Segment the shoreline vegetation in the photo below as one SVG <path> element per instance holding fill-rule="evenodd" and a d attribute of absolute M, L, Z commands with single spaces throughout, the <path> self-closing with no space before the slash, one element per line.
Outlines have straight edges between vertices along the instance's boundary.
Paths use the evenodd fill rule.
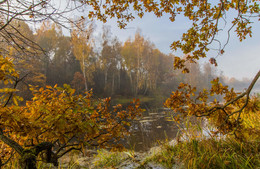
<path fill-rule="evenodd" d="M 241 43 L 254 35 L 256 18 L 260 17 L 260 5 L 257 0 L 216 1 L 154 0 L 141 1 L 104 0 L 58 0 L 0 0 L 0 7 L 0 159 L 0 169 L 147 169 L 171 169 L 175 168 L 192 169 L 260 169 L 260 95 L 253 96 L 253 93 L 259 91 L 260 70 L 256 64 L 255 47 L 246 43 L 241 53 L 229 53 L 228 45 L 235 35 Z M 226 76 L 217 66 L 225 62 L 229 63 L 230 68 L 235 68 L 256 73 L 253 79 L 244 78 L 240 80 Z M 158 42 L 165 46 L 160 39 L 166 37 L 170 28 L 167 23 L 175 23 L 177 27 L 173 28 L 170 34 L 176 36 L 168 47 L 171 53 L 165 53 L 154 44 Z M 153 20 L 161 18 L 160 28 L 162 24 L 168 31 L 152 29 L 144 22 Z M 139 18 L 144 24 L 144 32 L 130 23 Z M 114 29 L 114 25 L 122 29 L 129 30 L 132 36 L 127 37 Z M 158 37 L 154 42 L 147 37 L 150 32 Z M 110 19 L 115 19 L 110 26 L 106 24 Z M 218 58 L 228 56 L 225 61 Z M 167 121 L 166 110 L 170 113 Z M 232 54 L 242 56 L 232 58 Z"/>
<path fill-rule="evenodd" d="M 202 127 L 201 122 L 195 124 L 190 121 L 186 121 L 184 126 L 180 130 L 180 132 L 176 138 L 172 140 L 167 140 L 159 143 L 159 146 L 153 147 L 148 151 L 140 152 L 136 152 L 132 150 L 115 151 L 113 152 L 104 149 L 96 150 L 86 150 L 84 154 L 77 152 L 72 152 L 66 156 L 62 157 L 58 169 L 122 169 L 154 169 L 152 168 L 161 169 L 187 169 L 185 168 L 196 169 L 256 169 L 260 169 L 260 137 L 259 133 L 260 121 L 259 111 L 252 113 L 245 113 L 246 117 L 244 121 L 245 130 L 240 134 L 242 139 L 238 139 L 233 135 L 214 135 L 214 128 L 209 128 L 211 122 L 206 126 Z M 38 169 L 53 169 L 57 167 L 39 162 L 38 165 Z M 11 161 L 12 166 L 9 165 L 3 168 L 17 168 L 17 161 Z"/>
<path fill-rule="evenodd" d="M 77 169 L 82 168 L 99 169 L 103 168 L 112 169 L 147 169 L 145 168 L 168 169 L 177 168 L 184 169 L 188 168 L 195 169 L 207 168 L 214 169 L 255 169 L 260 168 L 260 147 L 259 140 L 249 140 L 246 142 L 239 141 L 232 136 L 223 137 L 201 136 L 190 132 L 189 135 L 185 135 L 185 139 L 180 137 L 170 141 L 166 141 L 155 147 L 152 147 L 149 151 L 143 152 L 137 152 L 129 150 L 118 152 L 110 152 L 104 149 L 95 151 L 90 150 L 86 152 L 86 156 L 84 157 L 78 154 L 72 154 L 68 157 L 61 159 L 61 164 L 59 169 Z M 39 166 L 39 168 L 46 168 L 46 166 Z"/>
<path fill-rule="evenodd" d="M 149 151 L 141 152 L 136 152 L 132 150 L 128 150 L 121 152 L 110 152 L 106 150 L 99 150 L 95 152 L 89 151 L 90 157 L 85 158 L 83 157 L 74 159 L 74 161 L 70 159 L 71 168 L 84 168 L 84 166 L 79 165 L 84 163 L 85 159 L 85 168 L 92 168 L 94 169 L 105 168 L 116 169 L 114 168 L 135 169 L 144 169 L 148 168 L 165 169 L 180 168 L 201 169 L 205 168 L 216 169 L 260 169 L 260 118 L 259 114 L 259 110 L 255 112 L 244 112 L 243 123 L 244 127 L 239 140 L 233 134 L 225 135 L 214 134 L 214 127 L 210 127 L 212 122 L 208 121 L 206 125 L 201 122 L 192 123 L 192 120 L 187 120 L 184 125 L 180 128 L 180 132 L 176 138 L 172 140 L 166 140 L 158 145 L 160 146 L 152 147 Z"/>

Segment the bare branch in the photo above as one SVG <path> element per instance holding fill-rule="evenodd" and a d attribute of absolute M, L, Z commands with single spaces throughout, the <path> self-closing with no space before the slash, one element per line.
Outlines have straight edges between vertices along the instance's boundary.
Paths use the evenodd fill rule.
<path fill-rule="evenodd" d="M 70 148 L 62 153 L 63 154 L 61 154 L 56 157 L 60 158 L 69 152 L 73 150 L 81 151 L 82 148 L 79 148 L 74 147 Z"/>
<path fill-rule="evenodd" d="M 1 5 L 6 2 L 8 1 L 6 0 L 4 0 L 0 2 L 0 6 Z"/>
<path fill-rule="evenodd" d="M 19 82 L 20 82 L 29 74 L 24 75 L 22 78 L 19 79 L 15 78 L 15 83 L 13 89 L 17 89 L 16 88 Z M 5 104 L 4 103 L 4 107 L 6 107 L 10 101 L 13 95 L 13 92 L 11 92 Z"/>
<path fill-rule="evenodd" d="M 236 97 L 230 101 L 226 103 L 222 106 L 215 106 L 211 108 L 210 109 L 205 111 L 204 113 L 200 112 L 195 112 L 195 116 L 198 117 L 204 117 L 209 116 L 215 112 L 219 110 L 222 110 L 227 116 L 225 121 L 226 121 L 232 116 L 235 114 L 239 113 L 238 118 L 237 116 L 237 121 L 238 121 L 243 110 L 244 110 L 248 103 L 249 102 L 250 94 L 255 84 L 259 78 L 260 76 L 260 71 L 257 72 L 259 73 L 257 73 L 252 81 L 246 91 Z M 233 112 L 229 114 L 226 112 L 225 108 L 226 108 L 230 105 L 236 102 L 240 99 L 244 97 L 245 95 L 246 97 L 246 99 L 244 104 L 243 105 L 240 109 Z M 201 113 L 199 116 L 198 113 Z"/>
<path fill-rule="evenodd" d="M 16 142 L 10 138 L 4 135 L 3 131 L 0 127 L 0 139 L 6 144 L 12 148 L 19 154 L 21 155 L 24 149 Z"/>

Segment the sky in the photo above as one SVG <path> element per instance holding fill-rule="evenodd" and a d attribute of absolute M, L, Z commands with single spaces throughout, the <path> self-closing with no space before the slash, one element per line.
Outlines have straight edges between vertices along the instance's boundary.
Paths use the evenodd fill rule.
<path fill-rule="evenodd" d="M 118 37 L 120 41 L 124 42 L 126 40 L 130 37 L 133 38 L 137 30 L 140 29 L 143 36 L 153 42 L 158 49 L 165 54 L 172 53 L 178 56 L 181 56 L 181 53 L 175 52 L 170 50 L 170 46 L 173 41 L 179 40 L 184 32 L 190 27 L 191 23 L 187 19 L 182 16 L 177 16 L 175 22 L 170 22 L 169 17 L 165 15 L 159 18 L 150 13 L 145 13 L 144 18 L 137 18 L 132 21 L 127 25 L 126 29 L 121 29 L 117 26 L 116 19 L 108 19 L 108 22 L 104 25 L 108 25 L 111 27 L 111 31 L 113 35 Z M 230 77 L 228 78 L 234 77 L 239 80 L 241 80 L 244 78 L 253 79 L 254 77 L 260 69 L 260 23 L 256 18 L 253 22 L 252 36 L 251 39 L 248 35 L 247 39 L 240 43 L 239 40 L 235 34 L 231 34 L 229 43 L 228 44 L 223 55 L 219 56 L 216 58 L 218 65 L 217 69 L 225 76 Z M 207 59 L 202 59 L 198 62 L 203 63 L 208 62 L 209 58 L 218 56 L 215 51 L 209 51 Z M 97 26 L 95 33 L 97 35 L 102 33 L 102 27 L 103 23 L 99 21 L 94 21 Z M 217 37 L 225 43 L 227 36 L 226 30 L 231 26 L 227 24 L 227 25 L 222 34 Z M 235 17 L 236 13 L 231 11 L 231 12 L 227 14 L 227 21 L 229 21 Z M 81 11 L 80 13 L 76 12 L 75 15 L 81 16 L 82 15 Z M 61 1 L 57 0 L 58 4 L 62 6 Z"/>
<path fill-rule="evenodd" d="M 104 25 L 110 25 L 112 34 L 118 37 L 120 41 L 124 41 L 130 37 L 134 37 L 134 35 L 137 29 L 141 29 L 143 36 L 153 42 L 159 50 L 166 54 L 171 53 L 176 55 L 180 55 L 179 53 L 175 53 L 170 50 L 170 45 L 173 41 L 178 40 L 181 38 L 183 32 L 184 32 L 189 28 L 190 24 L 184 17 L 178 17 L 174 23 L 170 22 L 167 16 L 159 18 L 156 17 L 152 14 L 145 14 L 143 19 L 137 18 L 131 22 L 127 25 L 126 29 L 120 29 L 117 25 L 115 18 L 110 20 Z M 241 43 L 235 34 L 231 34 L 230 40 L 227 46 L 223 55 L 217 57 L 218 67 L 219 72 L 223 72 L 224 75 L 228 77 L 234 77 L 240 80 L 244 78 L 252 79 L 260 69 L 260 21 L 255 20 L 253 24 L 253 34 L 252 38 L 249 37 Z M 200 64 L 208 61 L 210 57 L 214 57 L 218 54 L 212 51 L 208 53 L 208 58 L 200 60 Z M 98 31 L 101 30 L 103 23 L 96 21 Z M 227 36 L 224 34 L 219 36 L 220 40 L 225 40 Z"/>

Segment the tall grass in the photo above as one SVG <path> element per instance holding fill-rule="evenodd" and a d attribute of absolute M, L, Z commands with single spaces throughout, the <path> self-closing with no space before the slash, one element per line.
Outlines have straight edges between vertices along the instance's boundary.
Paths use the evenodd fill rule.
<path fill-rule="evenodd" d="M 259 131 L 260 123 L 260 115 L 259 111 L 252 113 L 245 113 L 243 116 L 244 121 L 243 122 L 244 128 L 241 134 L 244 138 L 242 141 L 236 138 L 232 135 L 228 135 L 224 137 L 217 136 L 205 135 L 205 132 L 200 125 L 192 125 L 190 121 L 187 121 L 184 128 L 182 130 L 182 135 L 177 140 L 177 144 L 173 145 L 169 145 L 168 143 L 164 143 L 160 152 L 155 154 L 152 156 L 147 158 L 144 163 L 152 162 L 160 164 L 167 168 L 171 168 L 177 164 L 183 168 L 192 169 L 256 169 L 260 169 L 260 135 Z"/>
<path fill-rule="evenodd" d="M 243 143 L 231 138 L 227 138 L 224 140 L 217 140 L 213 138 L 208 139 L 199 141 L 194 139 L 194 140 L 187 142 L 181 142 L 172 148 L 175 158 L 179 158 L 184 165 L 188 168 L 192 168 L 197 169 L 203 168 L 222 169 L 220 168 L 227 169 L 233 169 L 240 168 L 247 169 L 245 168 L 254 169 L 260 166 L 259 155 L 259 151 L 260 147 L 258 142 L 248 143 Z"/>
<path fill-rule="evenodd" d="M 109 152 L 105 150 L 98 150 L 98 154 L 97 154 L 93 163 L 94 163 L 94 168 L 114 168 L 119 165 L 128 157 L 126 153 L 125 155 L 124 152 Z"/>

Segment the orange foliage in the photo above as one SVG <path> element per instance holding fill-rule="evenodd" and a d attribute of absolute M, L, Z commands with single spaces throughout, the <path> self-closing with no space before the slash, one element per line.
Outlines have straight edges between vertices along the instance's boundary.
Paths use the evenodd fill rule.
<path fill-rule="evenodd" d="M 192 88 L 190 85 L 181 83 L 179 86 L 179 90 L 172 92 L 171 96 L 166 101 L 164 105 L 169 108 L 171 108 L 175 112 L 181 113 L 182 117 L 190 116 L 203 117 L 207 118 L 218 128 L 218 132 L 225 134 L 235 131 L 235 132 L 239 131 L 243 128 L 242 124 L 241 113 L 244 112 L 254 112 L 259 111 L 259 105 L 258 107 L 259 99 L 256 97 L 252 97 L 251 99 L 245 98 L 240 93 L 236 93 L 233 88 L 228 90 L 228 86 L 224 86 L 220 83 L 218 78 L 212 81 L 212 86 L 209 91 L 205 89 L 201 92 L 199 92 L 195 97 L 196 87 Z M 215 95 L 223 95 L 224 103 L 219 103 L 216 99 L 212 102 L 209 103 L 209 97 Z M 181 118 L 176 118 L 178 122 Z"/>
<path fill-rule="evenodd" d="M 128 133 L 127 127 L 129 126 L 131 121 L 142 111 L 138 100 L 134 100 L 130 106 L 123 110 L 121 105 L 117 105 L 112 108 L 110 105 L 110 98 L 95 100 L 92 97 L 92 91 L 87 92 L 83 95 L 75 95 L 75 89 L 73 89 L 68 85 L 65 84 L 62 88 L 55 85 L 54 87 L 48 86 L 44 88 L 39 88 L 31 86 L 30 90 L 32 91 L 33 97 L 31 101 L 27 101 L 25 105 L 21 106 L 15 95 L 11 95 L 17 90 L 9 88 L 1 89 L 1 92 L 4 93 L 1 100 L 0 119 L 0 127 L 1 131 L 0 136 L 6 136 L 23 147 L 33 147 L 42 143 L 47 142 L 53 144 L 58 150 L 53 152 L 57 158 L 63 156 L 69 148 L 73 147 L 79 149 L 86 145 L 87 147 L 96 146 L 102 147 L 109 146 L 121 146 L 114 144 L 121 138 L 125 137 Z M 13 83 L 17 82 L 13 82 L 10 77 L 18 77 L 18 74 L 14 70 L 12 62 L 6 58 L 0 58 L 0 69 L 1 81 Z M 6 103 L 10 96 L 12 97 L 12 102 Z M 10 144 L 4 140 L 2 141 L 12 148 L 12 144 Z M 10 151 L 10 149 L 6 149 L 6 151 L 1 153 L 3 155 Z"/>

